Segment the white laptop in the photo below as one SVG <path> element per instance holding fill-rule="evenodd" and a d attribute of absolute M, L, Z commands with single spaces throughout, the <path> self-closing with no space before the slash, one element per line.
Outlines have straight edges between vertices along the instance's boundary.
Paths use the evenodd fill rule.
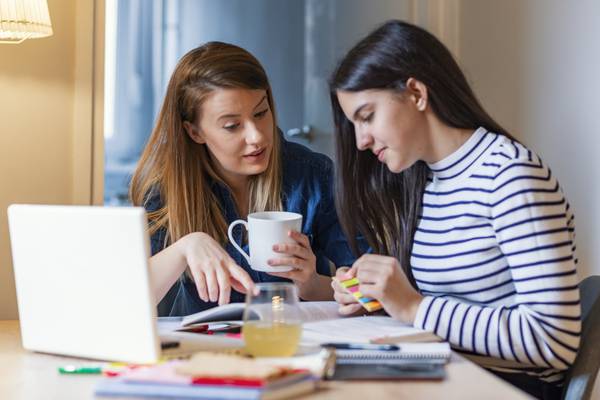
<path fill-rule="evenodd" d="M 156 303 L 150 290 L 148 264 L 150 254 L 146 215 L 143 208 L 133 207 L 11 205 L 8 209 L 9 227 L 23 347 L 28 350 L 97 359 L 141 363 L 156 362 L 161 355 L 161 343 L 157 330 Z M 169 350 L 174 354 L 189 352 L 195 349 L 239 347 L 239 342 L 224 338 L 201 337 L 206 335 L 171 333 L 166 339 L 179 341 L 179 347 Z"/>

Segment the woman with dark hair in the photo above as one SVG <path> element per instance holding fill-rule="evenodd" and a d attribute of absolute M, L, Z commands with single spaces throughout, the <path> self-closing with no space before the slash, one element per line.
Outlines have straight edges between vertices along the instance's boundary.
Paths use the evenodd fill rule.
<path fill-rule="evenodd" d="M 392 317 L 433 332 L 470 358 L 540 398 L 560 395 L 562 374 L 572 363 L 578 350 L 581 326 L 574 238 L 574 218 L 568 203 L 553 174 L 537 155 L 513 138 L 484 111 L 454 59 L 441 42 L 425 30 L 404 22 L 391 20 L 360 41 L 339 64 L 330 82 L 338 161 L 336 182 L 338 214 L 349 239 L 362 233 L 373 251 L 357 260 L 350 270 L 338 270 L 338 278 L 359 277 L 361 294 L 377 299 Z M 336 282 L 332 283 L 342 314 L 352 314 L 361 306 Z"/>
<path fill-rule="evenodd" d="M 355 260 L 340 227 L 335 210 L 332 191 L 333 167 L 331 160 L 300 145 L 285 141 L 277 128 L 274 100 L 267 75 L 258 60 L 244 49 L 228 43 L 210 42 L 188 52 L 178 63 L 171 77 L 156 125 L 142 154 L 130 186 L 130 197 L 134 205 L 145 207 L 148 213 L 152 255 L 150 262 L 152 289 L 159 306 L 159 315 L 186 315 L 232 301 L 244 301 L 244 293 L 254 288 L 254 282 L 291 280 L 298 286 L 300 297 L 305 300 L 332 300 L 329 260 L 337 266 L 350 265 Z M 273 249 L 281 255 L 268 261 L 270 266 L 293 265 L 292 271 L 267 273 L 253 270 L 227 239 L 227 228 L 230 223 L 253 212 L 275 210 L 296 212 L 303 215 L 302 232 L 289 231 L 293 244 L 279 244 Z M 238 243 L 243 239 L 240 231 L 236 235 Z"/>

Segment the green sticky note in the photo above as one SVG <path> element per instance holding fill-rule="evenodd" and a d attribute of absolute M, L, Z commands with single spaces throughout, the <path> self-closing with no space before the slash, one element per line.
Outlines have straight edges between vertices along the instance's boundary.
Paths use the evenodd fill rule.
<path fill-rule="evenodd" d="M 342 286 L 346 288 L 357 285 L 359 285 L 359 281 L 358 278 L 352 278 L 352 279 L 341 281 Z"/>

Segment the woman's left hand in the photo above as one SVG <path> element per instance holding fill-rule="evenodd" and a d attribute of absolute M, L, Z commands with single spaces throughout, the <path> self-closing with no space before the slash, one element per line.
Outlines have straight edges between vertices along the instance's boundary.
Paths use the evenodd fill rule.
<path fill-rule="evenodd" d="M 360 283 L 359 290 L 364 296 L 373 298 L 379 301 L 390 316 L 405 323 L 414 323 L 416 313 L 423 297 L 410 283 L 396 258 L 387 256 L 372 254 L 365 254 L 356 261 L 348 273 L 348 275 L 357 277 Z"/>
<path fill-rule="evenodd" d="M 299 288 L 299 294 L 301 298 L 306 298 L 302 295 L 312 290 L 311 285 L 317 280 L 318 276 L 316 269 L 316 257 L 311 248 L 309 238 L 305 235 L 296 231 L 289 231 L 287 235 L 297 243 L 291 244 L 283 243 L 274 245 L 273 250 L 283 256 L 269 260 L 269 265 L 274 267 L 279 266 L 292 266 L 293 270 L 285 272 L 269 272 L 270 275 L 291 279 Z"/>

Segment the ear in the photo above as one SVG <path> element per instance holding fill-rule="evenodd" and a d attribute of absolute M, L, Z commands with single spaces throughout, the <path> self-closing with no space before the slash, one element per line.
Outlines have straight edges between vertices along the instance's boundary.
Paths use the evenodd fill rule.
<path fill-rule="evenodd" d="M 200 130 L 191 123 L 187 121 L 183 121 L 183 125 L 186 132 L 190 137 L 193 141 L 199 144 L 205 144 L 206 142 L 204 136 Z"/>
<path fill-rule="evenodd" d="M 407 80 L 406 85 L 406 90 L 409 97 L 412 100 L 419 111 L 426 111 L 428 104 L 428 89 L 424 83 L 412 77 Z"/>

